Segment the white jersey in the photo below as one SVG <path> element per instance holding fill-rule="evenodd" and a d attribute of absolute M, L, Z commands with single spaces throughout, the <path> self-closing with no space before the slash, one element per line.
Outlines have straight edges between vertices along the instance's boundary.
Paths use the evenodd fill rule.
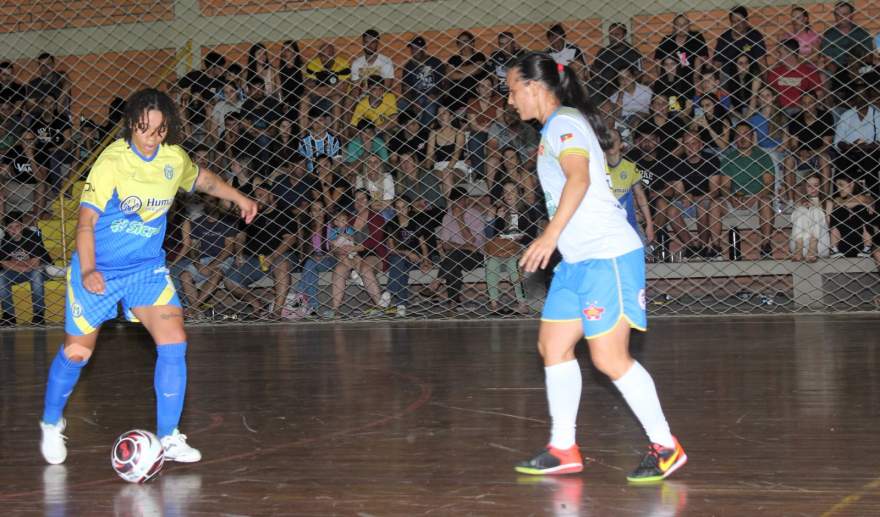
<path fill-rule="evenodd" d="M 543 125 L 541 142 L 538 151 L 537 170 L 550 218 L 554 217 L 566 180 L 559 161 L 564 155 L 575 154 L 586 157 L 589 162 L 589 187 L 583 199 L 559 237 L 557 246 L 565 261 L 571 263 L 591 259 L 605 259 L 617 257 L 642 247 L 641 240 L 628 222 L 625 209 L 620 205 L 612 190 L 606 170 L 606 160 L 595 133 L 580 112 L 574 108 L 560 107 Z"/>

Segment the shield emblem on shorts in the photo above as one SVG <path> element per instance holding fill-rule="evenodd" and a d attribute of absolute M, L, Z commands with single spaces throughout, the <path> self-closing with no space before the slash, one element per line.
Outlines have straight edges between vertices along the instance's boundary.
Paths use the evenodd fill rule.
<path fill-rule="evenodd" d="M 77 318 L 82 316 L 82 308 L 80 304 L 76 302 L 72 304 L 72 313 L 73 317 Z"/>
<path fill-rule="evenodd" d="M 170 165 L 165 165 L 164 170 L 164 175 L 167 180 L 171 180 L 173 178 L 174 170 L 173 172 L 173 167 Z"/>

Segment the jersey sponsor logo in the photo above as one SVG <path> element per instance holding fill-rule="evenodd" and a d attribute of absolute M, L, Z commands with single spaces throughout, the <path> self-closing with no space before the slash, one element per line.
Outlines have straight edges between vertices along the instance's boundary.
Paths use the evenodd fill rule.
<path fill-rule="evenodd" d="M 138 212 L 142 208 L 143 204 L 142 200 L 138 197 L 133 195 L 127 197 L 120 202 L 120 209 L 122 213 L 126 215 L 130 215 Z"/>
<path fill-rule="evenodd" d="M 125 233 L 130 235 L 134 235 L 148 239 L 154 236 L 160 232 L 159 228 L 151 227 L 140 221 L 131 221 L 124 219 L 117 219 L 111 223 L 110 230 L 114 233 Z"/>
<path fill-rule="evenodd" d="M 574 138 L 574 137 L 573 133 L 567 133 L 560 136 L 560 140 L 561 142 L 565 142 L 569 140 Z"/>
<path fill-rule="evenodd" d="M 603 307 L 598 306 L 594 303 L 591 303 L 587 308 L 582 311 L 584 315 L 588 321 L 597 321 L 601 320 L 605 311 Z"/>
<path fill-rule="evenodd" d="M 152 211 L 156 211 L 168 209 L 172 204 L 173 198 L 162 199 L 152 198 L 148 198 L 146 205 L 147 210 Z"/>
<path fill-rule="evenodd" d="M 168 164 L 167 163 L 164 167 L 164 175 L 167 181 L 172 179 L 174 174 L 174 170 L 172 166 Z"/>
<path fill-rule="evenodd" d="M 90 182 L 86 182 L 84 185 L 83 192 L 90 192 L 94 190 L 94 188 Z"/>

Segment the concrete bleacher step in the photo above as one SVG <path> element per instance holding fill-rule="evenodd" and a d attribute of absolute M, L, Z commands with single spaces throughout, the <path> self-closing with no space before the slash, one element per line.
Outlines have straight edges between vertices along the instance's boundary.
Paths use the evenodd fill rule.
<path fill-rule="evenodd" d="M 758 228 L 759 224 L 759 219 L 755 209 L 737 209 L 730 211 L 722 217 L 722 224 L 725 229 L 736 227 L 740 229 Z M 791 227 L 791 215 L 789 210 L 775 215 L 774 220 L 774 227 L 778 229 L 787 229 Z M 689 230 L 696 230 L 696 219 L 688 217 L 685 220 Z"/>
<path fill-rule="evenodd" d="M 61 219 L 48 219 L 39 221 L 38 226 L 42 234 L 44 243 L 54 263 L 58 264 L 71 254 L 75 248 L 75 242 L 77 218 L 69 218 L 65 220 L 63 226 Z M 66 241 L 66 247 L 64 246 L 65 242 L 62 238 L 62 225 Z"/>

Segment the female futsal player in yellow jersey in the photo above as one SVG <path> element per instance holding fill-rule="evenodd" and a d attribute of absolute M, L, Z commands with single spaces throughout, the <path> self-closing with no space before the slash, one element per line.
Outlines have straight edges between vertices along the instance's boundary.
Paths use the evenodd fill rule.
<path fill-rule="evenodd" d="M 581 338 L 586 337 L 593 364 L 613 381 L 641 423 L 652 443 L 640 464 L 627 478 L 633 482 L 657 481 L 668 476 L 687 462 L 686 454 L 671 433 L 663 414 L 652 378 L 645 369 L 628 354 L 630 329 L 646 329 L 645 292 L 645 262 L 642 244 L 609 186 L 603 149 L 610 148 L 610 135 L 572 70 L 543 53 L 531 53 L 518 60 L 508 71 L 509 101 L 523 120 L 536 120 L 543 124 L 536 168 L 544 192 L 550 221 L 543 234 L 530 245 L 519 263 L 528 273 L 545 267 L 557 246 L 563 259 L 552 281 L 543 310 L 538 346 L 545 365 L 545 381 L 552 423 L 550 443 L 535 457 L 516 466 L 518 473 L 541 475 L 581 472 L 583 463 L 575 438 L 575 427 L 582 386 L 581 372 L 573 350 Z"/>
<path fill-rule="evenodd" d="M 200 452 L 186 443 L 186 437 L 177 429 L 183 407 L 186 384 L 186 340 L 181 306 L 165 265 L 165 255 L 162 247 L 166 228 L 166 215 L 178 190 L 197 190 L 234 203 L 247 224 L 256 216 L 257 205 L 212 172 L 196 165 L 176 143 L 180 134 L 181 124 L 175 105 L 165 93 L 152 89 L 135 92 L 126 102 L 123 138 L 112 143 L 98 157 L 88 177 L 81 199 L 75 249 L 67 274 L 65 339 L 50 368 L 41 423 L 41 451 L 48 464 L 62 464 L 67 454 L 63 409 L 95 347 L 99 328 L 103 322 L 116 316 L 117 302 L 122 302 L 127 318 L 142 322 L 157 345 L 154 385 L 157 401 L 157 434 L 164 448 L 166 461 L 195 462 L 201 459 Z"/>

